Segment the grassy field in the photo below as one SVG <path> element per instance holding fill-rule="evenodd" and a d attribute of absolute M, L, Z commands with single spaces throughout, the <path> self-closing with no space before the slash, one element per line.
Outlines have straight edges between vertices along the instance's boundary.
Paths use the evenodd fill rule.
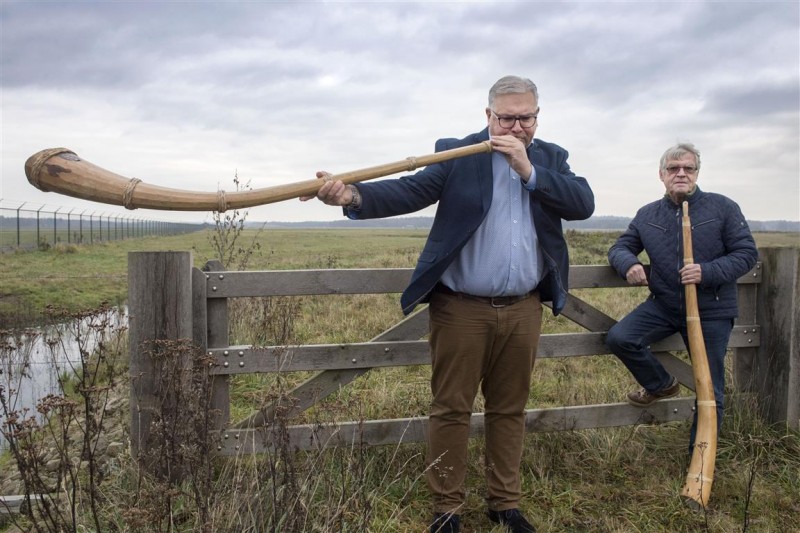
<path fill-rule="evenodd" d="M 205 231 L 178 236 L 155 237 L 109 242 L 92 245 L 59 245 L 47 251 L 22 251 L 0 254 L 0 329 L 13 325 L 25 325 L 25 321 L 41 312 L 46 305 L 61 306 L 77 309 L 94 308 L 103 300 L 115 305 L 122 304 L 127 297 L 127 253 L 135 251 L 161 251 L 170 250 L 193 251 L 195 266 L 202 267 L 206 261 L 217 257 L 211 246 L 210 232 Z M 421 231 L 397 230 L 274 230 L 260 232 L 248 229 L 240 239 L 240 245 L 255 250 L 248 265 L 250 269 L 340 268 L 374 266 L 413 266 L 416 255 L 424 242 L 425 233 Z"/>
<path fill-rule="evenodd" d="M 218 256 L 211 244 L 211 230 L 183 235 L 134 239 L 89 245 L 58 245 L 48 251 L 22 251 L 0 254 L 0 329 L 16 325 L 28 325 L 47 305 L 62 306 L 77 310 L 96 307 L 102 300 L 114 305 L 122 304 L 127 297 L 127 253 L 134 251 L 184 250 L 194 252 L 194 265 L 199 267 Z M 265 231 L 247 230 L 242 234 L 237 245 L 254 251 L 247 265 L 248 269 L 412 267 L 425 240 L 426 232 L 422 230 L 372 229 L 335 230 L 271 230 Z M 590 233 L 570 232 L 571 259 L 573 264 L 605 264 L 605 253 L 617 233 Z M 800 246 L 800 236 L 796 233 L 761 233 L 755 235 L 758 246 Z"/>
<path fill-rule="evenodd" d="M 755 414 L 754 399 L 731 391 L 719 445 L 712 506 L 706 515 L 686 508 L 678 496 L 687 470 L 688 423 L 528 435 L 523 458 L 523 509 L 542 532 L 630 532 L 717 531 L 800 532 L 800 440 L 796 433 L 765 426 Z M 410 445 L 297 454 L 288 469 L 286 458 L 218 465 L 218 503 L 214 517 L 218 531 L 260 530 L 231 526 L 232 515 L 246 525 L 263 505 L 300 516 L 280 531 L 423 531 L 429 515 L 429 500 L 423 477 L 424 445 Z M 22 252 L 0 256 L 0 301 L 7 323 L 20 307 L 34 316 L 46 303 L 89 309 L 104 300 L 120 305 L 126 298 L 126 254 L 131 251 L 193 250 L 195 267 L 216 256 L 209 232 L 174 237 L 146 238 L 93 246 L 58 247 L 47 252 Z M 295 344 L 367 341 L 401 319 L 397 294 L 237 300 L 231 307 L 231 343 L 276 344 L 275 320 L 290 326 L 280 339 Z M 239 247 L 253 251 L 246 269 L 412 267 L 426 237 L 424 230 L 274 230 L 243 233 Z M 428 366 L 374 369 L 303 415 L 299 421 L 362 420 L 426 415 L 430 399 Z M 528 408 L 619 402 L 635 385 L 622 366 L 611 355 L 588 358 L 543 359 L 536 364 Z M 284 375 L 243 376 L 232 379 L 232 418 L 238 421 L 309 376 L 303 372 Z M 465 531 L 493 531 L 484 515 L 482 440 L 472 442 L 467 505 L 464 511 Z M 605 264 L 605 253 L 617 234 L 568 232 L 573 264 Z M 643 288 L 584 290 L 579 294 L 612 316 L 621 317 L 644 297 Z M 126 506 L 136 474 L 124 468 L 104 488 L 111 506 Z M 758 246 L 800 246 L 798 234 L 757 234 Z M 241 486 L 257 478 L 274 490 L 272 499 L 260 500 Z M 544 333 L 581 330 L 575 325 L 546 313 Z M 281 489 L 263 480 L 292 479 L 292 502 L 278 497 Z M 174 530 L 192 531 L 192 521 Z M 114 530 L 131 530 L 120 524 Z"/>

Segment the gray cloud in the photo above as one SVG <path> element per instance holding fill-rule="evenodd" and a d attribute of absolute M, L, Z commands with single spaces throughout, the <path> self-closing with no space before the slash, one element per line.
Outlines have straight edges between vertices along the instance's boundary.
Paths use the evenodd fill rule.
<path fill-rule="evenodd" d="M 723 88 L 715 89 L 707 94 L 705 108 L 708 112 L 722 115 L 724 119 L 734 121 L 755 117 L 768 118 L 784 116 L 789 119 L 797 118 L 800 113 L 800 92 L 797 85 L 787 81 L 770 84 L 753 79 L 754 85 L 736 85 Z"/>
<path fill-rule="evenodd" d="M 143 2 L 4 2 L 0 7 L 3 126 L 2 197 L 54 203 L 73 200 L 39 193 L 28 186 L 20 172 L 26 155 L 47 146 L 69 144 L 116 171 L 168 182 L 169 186 L 211 189 L 239 169 L 263 186 L 310 177 L 317 168 L 345 171 L 431 151 L 437 136 L 460 136 L 483 127 L 487 88 L 498 77 L 511 73 L 529 76 L 539 85 L 543 111 L 538 135 L 569 148 L 574 169 L 589 178 L 598 198 L 598 214 L 632 215 L 635 207 L 661 194 L 652 170 L 664 148 L 678 139 L 694 140 L 704 153 L 704 184 L 738 200 L 749 218 L 800 218 L 798 146 L 800 142 L 800 7 L 791 2 L 606 2 L 399 3 Z M 321 205 L 284 203 L 251 215 L 290 219 L 331 219 L 338 215 Z M 753 175 L 767 181 L 776 198 L 756 198 L 751 192 Z"/>

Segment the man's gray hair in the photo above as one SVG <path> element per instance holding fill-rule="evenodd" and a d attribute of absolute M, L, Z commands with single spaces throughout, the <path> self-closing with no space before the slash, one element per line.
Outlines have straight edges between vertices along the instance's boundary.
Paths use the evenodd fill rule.
<path fill-rule="evenodd" d="M 530 79 L 510 75 L 500 78 L 491 88 L 488 97 L 488 104 L 491 108 L 497 95 L 512 94 L 523 94 L 529 92 L 533 94 L 538 103 L 538 90 L 536 86 Z"/>
<path fill-rule="evenodd" d="M 667 149 L 662 156 L 660 160 L 660 170 L 665 171 L 668 161 L 682 159 L 687 154 L 692 154 L 695 158 L 697 170 L 700 169 L 701 164 L 700 151 L 691 143 L 686 142 L 684 143 L 679 143 Z"/>

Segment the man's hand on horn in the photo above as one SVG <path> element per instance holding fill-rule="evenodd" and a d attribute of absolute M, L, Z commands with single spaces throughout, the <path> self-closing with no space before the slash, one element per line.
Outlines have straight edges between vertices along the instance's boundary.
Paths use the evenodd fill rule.
<path fill-rule="evenodd" d="M 321 186 L 316 195 L 304 196 L 299 197 L 301 201 L 306 201 L 316 197 L 325 204 L 335 206 L 347 206 L 352 202 L 353 196 L 352 189 L 344 184 L 341 180 L 331 180 L 331 174 L 325 171 L 318 171 L 316 174 L 317 178 L 325 180 L 325 183 Z"/>

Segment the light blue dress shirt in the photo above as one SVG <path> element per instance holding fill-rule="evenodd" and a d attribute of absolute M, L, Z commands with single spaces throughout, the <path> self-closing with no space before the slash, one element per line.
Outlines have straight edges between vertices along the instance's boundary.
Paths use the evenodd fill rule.
<path fill-rule="evenodd" d="M 492 152 L 493 183 L 493 199 L 487 215 L 477 230 L 442 276 L 441 282 L 454 291 L 480 296 L 513 296 L 525 294 L 536 288 L 542 276 L 543 266 L 542 254 L 534 226 L 529 195 L 536 188 L 536 173 L 534 168 L 527 183 L 512 169 L 501 152 Z"/>

